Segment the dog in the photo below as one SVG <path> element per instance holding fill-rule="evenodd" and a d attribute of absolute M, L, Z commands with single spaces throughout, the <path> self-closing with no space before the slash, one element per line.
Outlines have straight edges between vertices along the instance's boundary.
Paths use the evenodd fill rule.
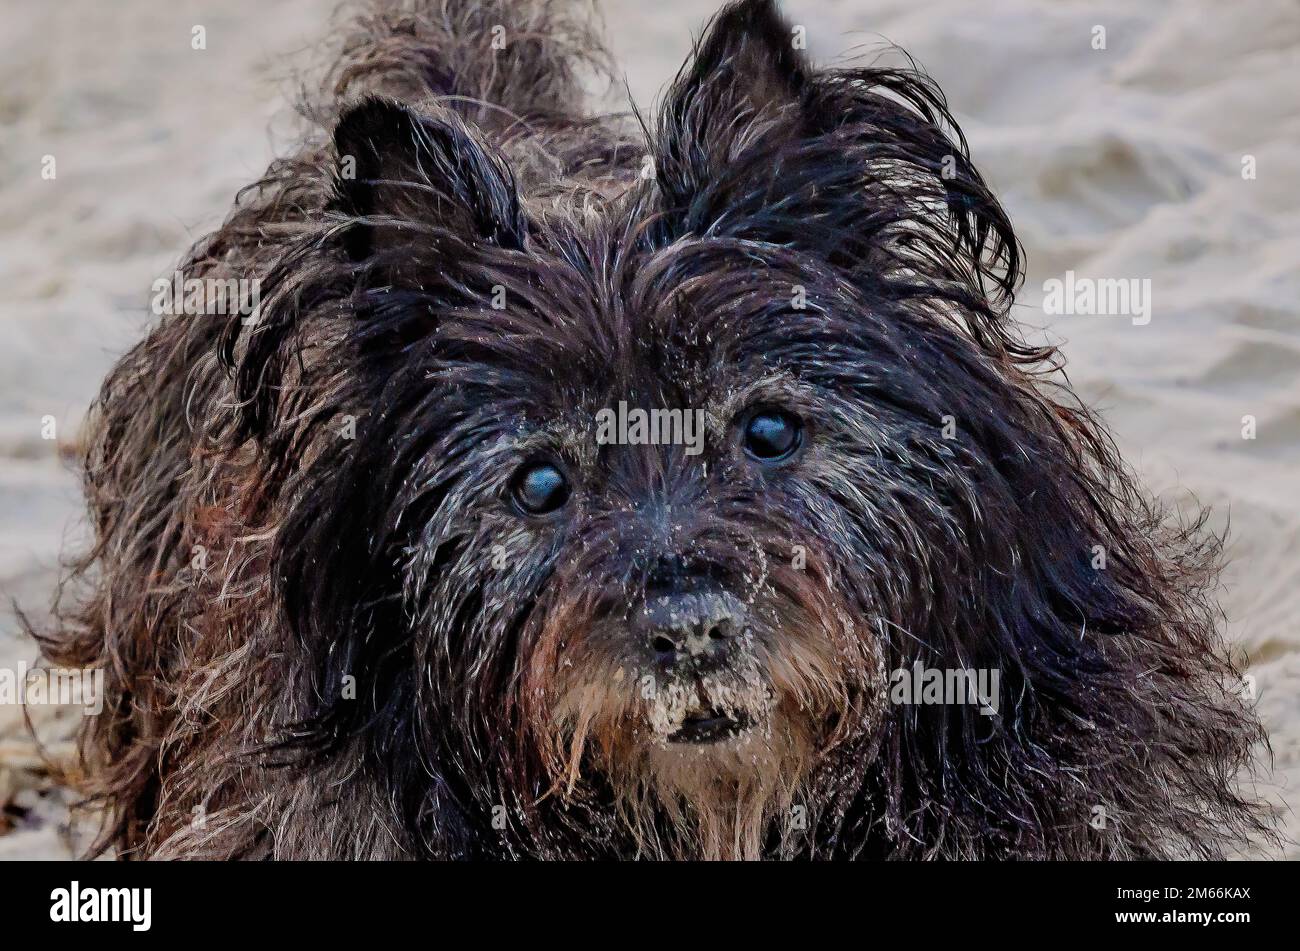
<path fill-rule="evenodd" d="M 95 850 L 127 858 L 795 858 L 1112 859 L 1222 856 L 1269 829 L 1265 811 L 1236 785 L 1267 742 L 1219 630 L 1215 598 L 1221 543 L 1203 521 L 1164 510 L 1123 464 L 1102 422 L 1071 393 L 1055 349 L 1028 344 L 1009 315 L 1023 256 L 1008 217 L 978 172 L 940 90 L 914 67 L 816 68 L 771 0 L 739 0 L 714 16 L 652 118 L 588 114 L 582 84 L 610 65 L 588 10 L 563 0 L 369 0 L 341 35 L 334 67 L 306 107 L 302 142 L 239 195 L 225 224 L 193 246 L 180 269 L 186 284 L 254 282 L 256 311 L 166 315 L 108 376 L 91 415 L 83 475 L 95 542 L 71 567 L 53 627 L 39 634 L 50 662 L 104 669 L 104 712 L 87 720 L 79 744 L 87 800 L 103 822 Z"/>

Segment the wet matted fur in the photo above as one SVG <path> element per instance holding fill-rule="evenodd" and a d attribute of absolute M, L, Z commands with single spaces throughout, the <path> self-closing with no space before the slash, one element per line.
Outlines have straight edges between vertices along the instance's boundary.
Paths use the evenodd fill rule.
<path fill-rule="evenodd" d="M 107 701 L 80 736 L 88 793 L 105 818 L 100 845 L 128 857 L 527 857 L 744 856 L 1026 858 L 1217 856 L 1267 827 L 1262 810 L 1236 793 L 1235 779 L 1264 739 L 1216 627 L 1217 538 L 1160 510 L 1120 462 L 1102 425 L 1072 397 L 1053 350 L 1026 345 L 1007 314 L 1021 269 L 1010 221 L 975 169 L 939 90 L 910 68 L 814 69 L 769 1 L 735 3 L 714 19 L 651 122 L 585 114 L 578 80 L 607 61 L 581 5 L 550 0 L 370 2 L 351 23 L 300 146 L 240 194 L 227 221 L 188 253 L 184 276 L 260 280 L 257 317 L 167 316 L 108 376 L 92 416 L 84 479 L 96 540 L 63 590 L 59 628 L 40 635 L 51 663 L 104 667 Z M 747 620 L 739 659 L 715 676 L 663 674 L 628 644 L 631 619 L 668 583 L 721 591 Z M 619 403 L 704 410 L 705 452 L 692 457 L 679 445 L 597 446 L 595 414 Z M 997 715 L 968 704 L 891 704 L 887 671 L 916 665 L 1000 671 Z M 754 407 L 776 407 L 802 422 L 800 453 L 787 466 L 760 466 L 738 449 L 737 427 Z M 534 518 L 510 502 L 518 466 L 541 457 L 565 474 L 573 493 L 560 512 Z M 690 709 L 704 704 L 750 726 L 722 743 L 671 743 Z"/>

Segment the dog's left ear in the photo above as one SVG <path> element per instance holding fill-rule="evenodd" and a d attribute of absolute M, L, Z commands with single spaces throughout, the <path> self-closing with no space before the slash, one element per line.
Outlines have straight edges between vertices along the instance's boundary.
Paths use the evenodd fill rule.
<path fill-rule="evenodd" d="M 668 242 L 684 235 L 739 238 L 784 246 L 818 255 L 861 281 L 874 281 L 883 273 L 906 273 L 927 279 L 930 286 L 960 285 L 962 302 L 996 311 L 1008 301 L 1019 276 L 1019 252 L 1009 220 L 969 160 L 967 146 L 937 86 L 917 70 L 874 67 L 817 71 L 802 51 L 804 31 L 785 22 L 772 0 L 739 0 L 720 11 L 671 87 L 662 111 L 654 148 L 656 177 L 662 201 L 658 237 Z M 986 296 L 986 277 L 996 286 Z"/>
<path fill-rule="evenodd" d="M 519 248 L 526 232 L 515 182 L 504 160 L 475 136 L 455 115 L 425 115 L 404 104 L 373 96 L 351 107 L 339 119 L 333 136 L 339 164 L 336 187 L 338 208 L 355 219 L 344 234 L 344 244 L 351 258 L 359 260 L 408 244 L 412 238 L 423 238 L 424 246 L 465 242 Z"/>

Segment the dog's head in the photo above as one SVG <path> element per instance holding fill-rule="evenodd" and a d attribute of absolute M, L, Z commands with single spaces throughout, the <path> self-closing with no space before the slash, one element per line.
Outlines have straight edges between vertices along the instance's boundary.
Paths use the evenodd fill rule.
<path fill-rule="evenodd" d="M 1048 354 L 1019 345 L 1004 318 L 1019 261 L 1008 220 L 972 166 L 937 89 L 909 70 L 814 71 L 770 4 L 746 2 L 720 15 L 669 92 L 647 156 L 612 156 L 642 173 L 618 196 L 581 188 L 530 195 L 504 156 L 448 112 L 368 99 L 345 112 L 334 134 L 339 166 L 333 225 L 284 257 L 263 293 L 263 322 L 231 346 L 248 430 L 263 434 L 270 468 L 289 479 L 275 571 L 288 621 L 312 657 L 306 721 L 322 744 L 360 742 L 417 839 L 447 817 L 527 851 L 597 855 L 607 843 L 638 843 L 649 851 L 752 855 L 849 820 L 886 823 L 896 840 L 947 824 L 951 832 L 1029 835 L 1030 772 L 1088 769 L 1066 732 L 1138 715 L 1098 696 L 1131 692 L 1128 642 L 1097 646 L 1078 637 L 1154 629 L 1178 605 L 1129 515 L 1088 417 L 1048 399 L 1029 371 Z M 1003 715 L 889 704 L 888 670 L 912 664 L 1002 670 Z M 1095 570 L 1096 545 L 1109 550 L 1108 571 Z"/>

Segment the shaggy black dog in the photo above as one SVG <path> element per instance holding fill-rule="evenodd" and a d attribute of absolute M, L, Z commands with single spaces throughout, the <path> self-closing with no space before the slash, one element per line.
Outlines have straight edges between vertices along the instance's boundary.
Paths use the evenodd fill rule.
<path fill-rule="evenodd" d="M 109 695 L 81 738 L 88 791 L 106 819 L 100 845 L 132 857 L 1216 857 L 1267 825 L 1234 787 L 1262 736 L 1215 626 L 1216 538 L 1159 510 L 1117 459 L 1102 426 L 1071 397 L 1052 351 L 1026 345 L 1007 316 L 1021 261 L 1009 220 L 975 169 L 939 91 L 919 72 L 887 68 L 815 70 L 769 0 L 737 2 L 716 16 L 651 123 L 585 115 L 578 86 L 605 59 L 585 17 L 558 0 L 372 2 L 349 30 L 301 147 L 241 193 L 226 223 L 192 249 L 182 268 L 187 280 L 259 282 L 257 313 L 168 316 L 108 376 L 94 414 L 84 476 L 97 539 L 64 595 L 61 626 L 43 637 L 52 662 L 104 667 Z"/>

